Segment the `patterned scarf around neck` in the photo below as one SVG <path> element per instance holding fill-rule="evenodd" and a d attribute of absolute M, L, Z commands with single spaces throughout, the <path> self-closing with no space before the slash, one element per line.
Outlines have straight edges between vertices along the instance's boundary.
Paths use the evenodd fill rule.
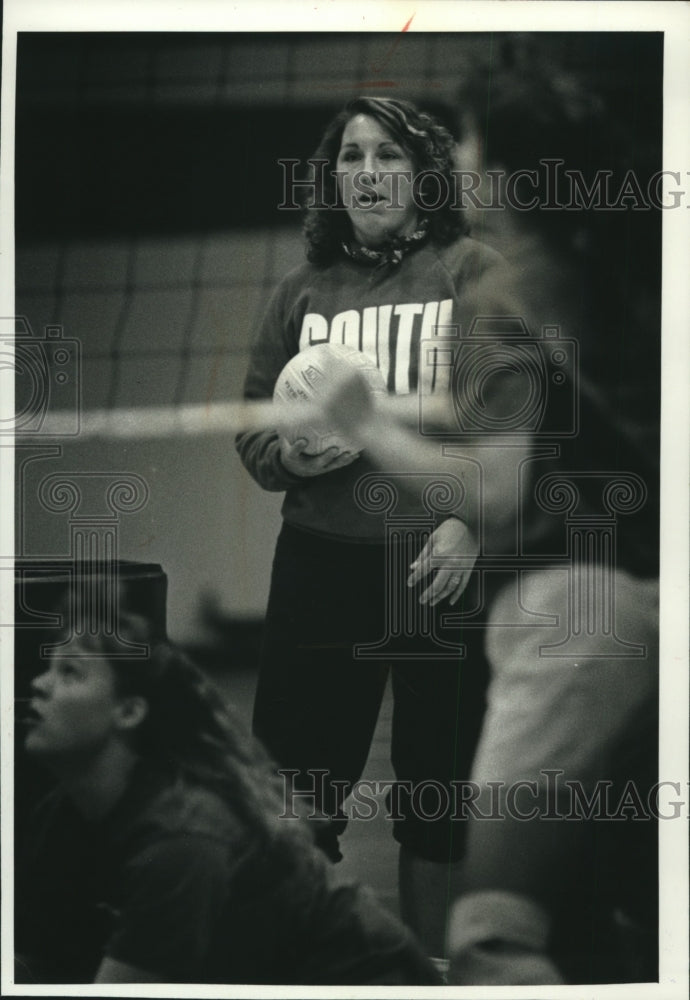
<path fill-rule="evenodd" d="M 377 266 L 394 265 L 399 265 L 405 255 L 420 246 L 427 239 L 429 225 L 428 220 L 424 218 L 414 233 L 409 236 L 396 237 L 387 242 L 379 249 L 372 249 L 352 242 L 348 243 L 344 241 L 341 244 L 343 251 L 353 260 Z"/>

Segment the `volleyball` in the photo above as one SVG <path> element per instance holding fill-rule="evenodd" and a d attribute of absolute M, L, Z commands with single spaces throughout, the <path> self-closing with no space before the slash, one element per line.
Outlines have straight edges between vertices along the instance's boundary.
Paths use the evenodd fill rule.
<path fill-rule="evenodd" d="M 287 404 L 299 402 L 317 404 L 327 401 L 331 394 L 352 377 L 353 371 L 359 372 L 372 394 L 380 396 L 388 395 L 383 375 L 372 358 L 353 347 L 326 342 L 306 348 L 293 357 L 284 367 L 277 380 L 274 391 L 273 400 L 283 408 Z M 303 453 L 313 455 L 320 454 L 332 447 L 337 447 L 341 450 L 360 450 L 338 430 L 319 420 L 317 407 L 314 416 L 286 427 L 283 433 L 290 444 L 300 439 L 308 441 Z"/>

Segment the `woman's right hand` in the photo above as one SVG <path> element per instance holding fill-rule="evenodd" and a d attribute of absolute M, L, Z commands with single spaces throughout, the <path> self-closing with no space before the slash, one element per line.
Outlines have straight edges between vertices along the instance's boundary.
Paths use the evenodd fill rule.
<path fill-rule="evenodd" d="M 314 477 L 346 466 L 356 460 L 361 452 L 350 450 L 342 450 L 335 446 L 319 454 L 305 454 L 304 449 L 307 444 L 306 439 L 299 439 L 291 443 L 284 437 L 280 437 L 280 457 L 283 465 L 288 472 L 301 477 Z"/>

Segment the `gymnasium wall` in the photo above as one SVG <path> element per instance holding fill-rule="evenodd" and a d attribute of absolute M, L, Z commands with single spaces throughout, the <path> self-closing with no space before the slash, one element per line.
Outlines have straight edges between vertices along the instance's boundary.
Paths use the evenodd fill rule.
<path fill-rule="evenodd" d="M 35 337 L 48 325 L 59 325 L 82 345 L 82 408 L 163 405 L 177 406 L 239 397 L 252 327 L 275 283 L 303 257 L 299 214 L 277 211 L 283 185 L 279 157 L 307 158 L 328 118 L 352 95 L 366 89 L 425 100 L 438 111 L 456 86 L 457 39 L 433 35 L 399 40 L 397 36 L 87 35 L 23 35 L 18 53 L 16 212 L 16 312 L 26 317 Z M 265 605 L 281 497 L 261 492 L 241 466 L 230 437 L 181 438 L 172 433 L 166 440 L 126 442 L 62 441 L 60 456 L 18 453 L 18 551 L 26 556 L 69 554 L 69 518 L 44 509 L 37 497 L 42 480 L 55 472 L 134 472 L 147 482 L 150 498 L 140 511 L 119 517 L 119 556 L 161 563 L 169 577 L 169 626 L 174 639 L 195 640 L 203 633 L 206 601 L 230 618 L 260 619 Z"/>
<path fill-rule="evenodd" d="M 66 441 L 17 451 L 17 553 L 24 555 L 69 555 L 69 517 L 46 510 L 38 498 L 41 481 L 54 472 L 136 473 L 148 485 L 148 501 L 140 510 L 118 517 L 119 556 L 162 564 L 169 577 L 169 625 L 173 639 L 194 640 L 204 632 L 204 606 L 210 602 L 228 619 L 260 619 L 265 605 L 274 540 L 279 527 L 280 496 L 262 493 L 241 467 L 230 437 L 183 438 L 174 433 L 176 407 L 239 397 L 252 328 L 276 281 L 303 258 L 299 213 L 282 210 L 282 158 L 307 159 L 328 119 L 351 97 L 361 92 L 411 99 L 438 116 L 457 134 L 464 121 L 457 88 L 475 73 L 493 74 L 494 63 L 511 72 L 514 36 L 463 34 L 266 34 L 24 34 L 19 37 L 16 133 L 16 309 L 40 339 L 46 326 L 62 326 L 64 337 L 80 341 L 82 408 L 129 407 L 170 405 L 171 434 L 166 440 L 118 442 Z M 537 35 L 529 45 L 572 73 L 583 71 L 602 88 L 624 89 L 634 74 L 643 79 L 644 64 L 625 50 L 631 71 L 627 75 L 610 36 Z M 56 394 L 50 406 L 73 406 L 70 394 Z"/>

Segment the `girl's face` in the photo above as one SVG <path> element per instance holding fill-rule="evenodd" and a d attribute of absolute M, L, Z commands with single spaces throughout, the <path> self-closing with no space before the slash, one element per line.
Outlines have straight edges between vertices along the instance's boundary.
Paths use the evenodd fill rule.
<path fill-rule="evenodd" d="M 344 128 L 336 164 L 338 189 L 353 229 L 356 240 L 369 247 L 373 247 L 392 237 L 414 233 L 417 223 L 417 212 L 412 195 L 412 183 L 414 176 L 414 165 L 408 153 L 376 119 L 364 114 L 359 114 L 350 120 Z"/>
<path fill-rule="evenodd" d="M 84 649 L 77 646 L 72 655 L 54 656 L 48 669 L 34 680 L 30 707 L 29 730 L 25 744 L 28 751 L 55 759 L 73 760 L 87 757 L 105 746 L 120 728 L 124 700 L 116 694 L 113 672 L 107 659 L 91 655 Z"/>

